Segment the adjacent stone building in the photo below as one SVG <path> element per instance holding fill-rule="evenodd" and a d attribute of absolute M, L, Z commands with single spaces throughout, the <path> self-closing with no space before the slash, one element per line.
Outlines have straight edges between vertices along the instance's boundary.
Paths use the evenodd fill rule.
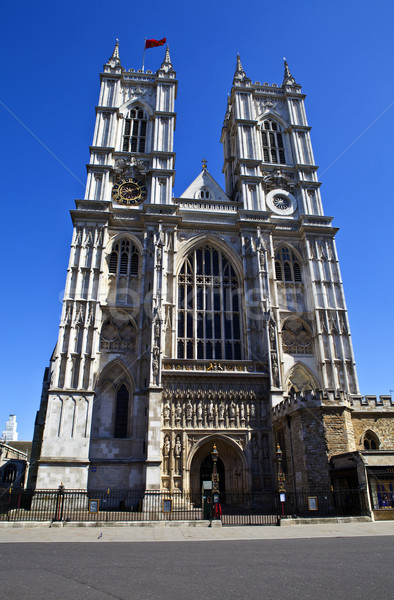
<path fill-rule="evenodd" d="M 204 160 L 202 170 L 178 199 L 172 193 L 175 170 L 174 136 L 177 81 L 168 48 L 158 72 L 127 70 L 121 65 L 118 44 L 103 70 L 85 195 L 71 212 L 74 227 L 58 342 L 46 374 L 33 447 L 34 465 L 31 469 L 31 484 L 39 488 L 56 488 L 62 481 L 67 488 L 161 490 L 200 493 L 202 481 L 212 472 L 210 453 L 215 442 L 219 453 L 218 465 L 221 489 L 242 492 L 276 490 L 275 444 L 282 446 L 288 485 L 294 489 L 312 489 L 336 485 L 346 468 L 335 459 L 352 454 L 356 461 L 394 446 L 391 419 L 393 409 L 390 397 L 375 401 L 360 398 L 347 313 L 331 217 L 324 214 L 302 91 L 286 64 L 282 85 L 251 82 L 238 59 L 222 128 L 224 191 L 211 175 Z M 361 483 L 351 475 L 349 485 Z"/>

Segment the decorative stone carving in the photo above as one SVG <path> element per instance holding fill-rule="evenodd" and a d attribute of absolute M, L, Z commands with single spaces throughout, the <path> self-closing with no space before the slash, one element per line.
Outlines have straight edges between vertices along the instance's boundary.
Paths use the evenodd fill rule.
<path fill-rule="evenodd" d="M 263 183 L 264 189 L 268 192 L 274 189 L 282 189 L 286 191 L 292 191 L 296 185 L 294 179 L 280 169 L 276 169 L 273 171 L 263 171 Z"/>
<path fill-rule="evenodd" d="M 170 406 L 168 402 L 166 402 L 164 406 L 163 411 L 164 420 L 167 424 L 169 422 L 171 413 Z"/>
<path fill-rule="evenodd" d="M 175 474 L 178 475 L 181 473 L 181 458 L 182 450 L 181 439 L 179 435 L 177 435 L 174 447 L 175 465 Z"/>
<path fill-rule="evenodd" d="M 176 405 L 175 412 L 175 418 L 177 422 L 180 422 L 182 417 L 182 408 L 180 402 L 178 401 Z"/>
<path fill-rule="evenodd" d="M 186 418 L 187 422 L 190 422 L 192 418 L 193 412 L 192 404 L 191 404 L 190 400 L 189 400 L 186 405 Z"/>

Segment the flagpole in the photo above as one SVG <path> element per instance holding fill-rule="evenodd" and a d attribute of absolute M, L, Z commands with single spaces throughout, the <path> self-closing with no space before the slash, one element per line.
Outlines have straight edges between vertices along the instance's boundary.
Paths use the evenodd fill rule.
<path fill-rule="evenodd" d="M 144 69 L 145 57 L 146 43 L 146 39 L 147 39 L 145 36 L 144 46 L 143 57 L 142 67 L 142 71 L 144 74 Z"/>

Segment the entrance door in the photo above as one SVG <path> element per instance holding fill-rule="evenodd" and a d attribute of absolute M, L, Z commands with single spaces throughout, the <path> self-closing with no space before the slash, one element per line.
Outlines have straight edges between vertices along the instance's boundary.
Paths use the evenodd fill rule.
<path fill-rule="evenodd" d="M 200 491 L 202 488 L 202 481 L 212 481 L 213 463 L 212 457 L 209 453 L 201 463 L 200 470 Z M 219 477 L 219 490 L 222 494 L 225 490 L 225 470 L 224 465 L 220 457 L 217 460 L 217 470 Z"/>

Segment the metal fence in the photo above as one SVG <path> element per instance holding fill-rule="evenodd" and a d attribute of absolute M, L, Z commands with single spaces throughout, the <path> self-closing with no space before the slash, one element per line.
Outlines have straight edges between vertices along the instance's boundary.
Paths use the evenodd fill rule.
<path fill-rule="evenodd" d="M 0 490 L 0 521 L 61 521 L 65 522 L 86 521 L 158 521 L 203 520 L 202 496 L 193 497 L 183 492 L 156 492 L 121 490 L 114 491 L 110 490 L 66 490 L 61 488 L 57 490 Z M 220 498 L 223 524 L 277 524 L 280 518 L 293 517 L 307 517 L 352 516 L 368 514 L 363 493 L 358 490 L 337 492 L 330 491 L 286 493 L 284 503 L 280 502 L 280 498 L 277 492 L 234 493 L 228 492 L 222 493 Z"/>

